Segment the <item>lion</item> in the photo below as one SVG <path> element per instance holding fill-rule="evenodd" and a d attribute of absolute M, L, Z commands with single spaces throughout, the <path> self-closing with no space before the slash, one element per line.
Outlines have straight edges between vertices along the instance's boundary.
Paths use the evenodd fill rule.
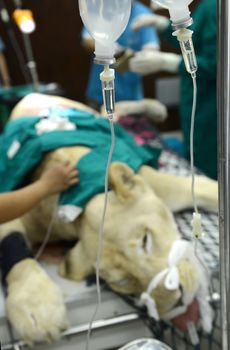
<path fill-rule="evenodd" d="M 139 164 L 134 170 L 125 162 L 114 159 L 109 170 L 109 180 L 108 205 L 105 219 L 100 268 L 100 275 L 113 290 L 120 293 L 132 294 L 141 296 L 141 300 L 147 307 L 152 317 L 165 319 L 173 317 L 183 312 L 194 299 L 201 300 L 207 292 L 207 284 L 205 272 L 194 254 L 191 244 L 182 240 L 172 213 L 192 207 L 191 178 L 172 175 L 158 170 L 147 164 Z M 8 268 L 5 277 L 7 288 L 6 307 L 7 317 L 21 338 L 30 343 L 58 339 L 68 324 L 64 302 L 61 291 L 27 250 L 34 244 L 43 242 L 50 221 L 60 196 L 53 196 L 43 201 L 35 208 L 19 219 L 0 225 L 0 235 L 2 250 L 7 257 L 7 244 L 9 237 L 15 238 L 22 253 Z M 54 217 L 50 241 L 77 241 L 73 247 L 61 261 L 59 269 L 61 276 L 79 282 L 96 271 L 98 237 L 104 205 L 105 197 L 103 189 L 91 195 L 76 211 L 71 219 L 62 214 Z M 36 117 L 36 126 L 46 111 L 56 107 L 81 111 L 81 118 L 99 118 L 101 117 L 85 106 L 76 102 L 62 98 L 32 94 L 23 99 L 12 111 L 9 125 L 14 125 L 23 118 L 29 120 L 31 115 Z M 29 181 L 35 181 L 44 170 L 56 163 L 67 159 L 78 167 L 83 160 L 90 160 L 91 148 L 84 143 L 55 148 L 43 154 L 42 159 L 29 173 Z M 196 176 L 196 194 L 199 208 L 214 212 L 218 211 L 218 189 L 217 182 L 204 176 Z M 210 306 L 201 304 L 201 316 L 205 330 L 210 332 L 212 319 Z M 74 194 L 80 191 L 77 184 Z M 95 175 L 93 169 L 89 179 Z M 96 149 L 100 156 L 100 146 Z"/>

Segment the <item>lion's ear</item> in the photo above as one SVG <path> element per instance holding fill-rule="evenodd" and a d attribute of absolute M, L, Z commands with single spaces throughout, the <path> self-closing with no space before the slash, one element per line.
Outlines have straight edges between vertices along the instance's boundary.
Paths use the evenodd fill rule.
<path fill-rule="evenodd" d="M 123 201 L 129 200 L 135 200 L 135 196 L 137 192 L 137 188 L 138 190 L 142 184 L 142 182 L 139 177 L 134 172 L 130 167 L 123 163 L 115 162 L 111 164 L 110 171 L 110 183 L 113 189 L 116 193 L 119 199 Z"/>

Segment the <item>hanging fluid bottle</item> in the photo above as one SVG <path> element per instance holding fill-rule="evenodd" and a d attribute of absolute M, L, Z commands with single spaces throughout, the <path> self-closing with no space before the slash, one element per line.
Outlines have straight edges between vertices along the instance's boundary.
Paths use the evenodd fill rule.
<path fill-rule="evenodd" d="M 124 31 L 127 25 L 130 16 L 131 8 L 131 0 L 79 0 L 80 15 L 85 26 L 91 35 L 95 40 L 95 60 L 99 63 L 104 64 L 108 64 L 113 63 L 114 59 L 114 43 Z"/>
<path fill-rule="evenodd" d="M 115 110 L 115 101 L 114 78 L 115 80 L 114 69 L 109 69 L 109 65 L 115 62 L 114 53 L 115 55 L 115 43 L 127 26 L 130 15 L 132 0 L 79 0 L 79 7 L 82 20 L 86 28 L 95 41 L 95 56 L 94 61 L 95 63 L 104 65 L 104 71 L 99 75 L 102 82 L 102 91 L 105 109 L 110 117 L 112 116 Z"/>
<path fill-rule="evenodd" d="M 194 0 L 151 0 L 162 7 L 166 8 L 169 10 L 170 16 L 172 23 L 175 28 L 176 29 L 183 28 L 187 27 L 192 24 L 192 18 L 190 17 L 189 4 Z"/>

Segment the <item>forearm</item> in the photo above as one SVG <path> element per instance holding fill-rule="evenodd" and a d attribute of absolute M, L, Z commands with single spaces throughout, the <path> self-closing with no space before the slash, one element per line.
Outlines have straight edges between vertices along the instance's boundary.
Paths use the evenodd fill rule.
<path fill-rule="evenodd" d="M 10 77 L 7 64 L 4 56 L 1 52 L 0 55 L 0 72 L 3 83 L 3 85 L 10 85 Z"/>
<path fill-rule="evenodd" d="M 4 193 L 0 193 L 0 223 L 12 220 L 23 215 L 30 210 L 44 198 L 48 195 L 48 190 L 40 180 L 39 180 L 34 183 L 23 188 L 12 192 Z"/>

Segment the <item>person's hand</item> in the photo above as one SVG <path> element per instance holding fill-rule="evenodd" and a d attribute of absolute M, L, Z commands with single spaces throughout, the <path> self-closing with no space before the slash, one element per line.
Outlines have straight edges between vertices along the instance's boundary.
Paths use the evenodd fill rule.
<path fill-rule="evenodd" d="M 153 121 L 158 123 L 159 122 L 163 122 L 167 117 L 167 110 L 165 106 L 161 103 L 158 101 L 154 99 L 146 99 L 145 97 L 145 99 L 133 101 L 122 101 L 116 102 L 115 111 L 116 120 L 119 120 L 120 117 L 123 117 L 127 115 L 136 115 L 141 114 L 146 116 Z"/>
<path fill-rule="evenodd" d="M 143 101 L 145 108 L 145 113 L 148 118 L 154 122 L 159 123 L 164 122 L 168 116 L 168 114 L 166 106 L 159 101 L 155 99 L 149 99 L 147 98 L 143 100 Z"/>
<path fill-rule="evenodd" d="M 79 181 L 79 173 L 77 169 L 68 162 L 65 162 L 67 163 L 57 165 L 52 167 L 43 173 L 39 180 L 45 187 L 47 191 L 47 195 L 49 195 L 61 192 L 78 183 Z"/>
<path fill-rule="evenodd" d="M 138 73 L 142 75 L 146 75 L 163 71 L 167 72 L 176 73 L 178 70 L 179 65 L 181 61 L 181 56 L 177 54 L 151 50 L 143 50 L 136 53 L 134 57 L 130 59 L 129 63 L 129 67 L 130 71 Z"/>
<path fill-rule="evenodd" d="M 157 4 L 154 0 L 150 0 L 150 6 L 152 10 L 157 11 L 162 9 L 163 7 Z"/>
<path fill-rule="evenodd" d="M 115 42 L 114 46 L 115 52 L 115 56 L 117 56 L 124 52 L 126 48 L 122 46 L 117 42 Z"/>
<path fill-rule="evenodd" d="M 154 26 L 159 32 L 164 31 L 168 26 L 170 22 L 168 18 L 164 16 L 153 14 L 145 14 L 138 16 L 133 22 L 131 28 L 134 31 L 136 31 L 144 27 L 150 26 Z"/>

